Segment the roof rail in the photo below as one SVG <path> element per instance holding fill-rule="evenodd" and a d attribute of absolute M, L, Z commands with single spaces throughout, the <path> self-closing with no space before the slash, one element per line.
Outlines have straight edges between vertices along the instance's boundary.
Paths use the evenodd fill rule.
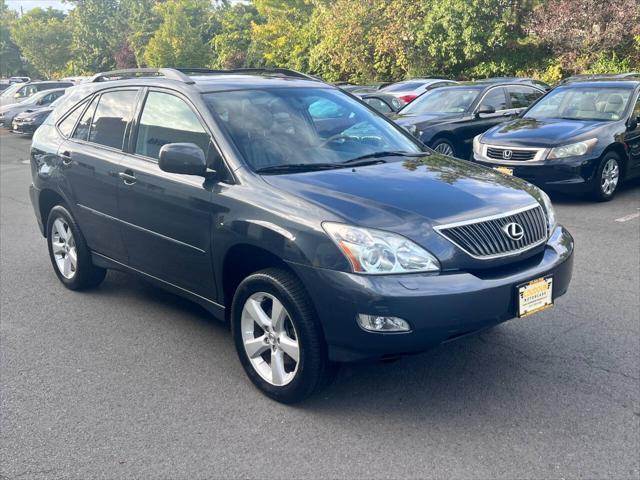
<path fill-rule="evenodd" d="M 168 79 L 175 80 L 188 84 L 195 84 L 194 80 L 189 77 L 190 74 L 209 74 L 213 75 L 236 74 L 276 75 L 280 76 L 300 78 L 318 82 L 323 82 L 320 78 L 290 69 L 284 68 L 243 68 L 223 70 L 200 68 L 133 68 L 103 72 L 94 75 L 88 82 L 100 82 L 120 78 L 129 78 L 139 76 L 162 76 Z"/>
<path fill-rule="evenodd" d="M 245 68 L 229 69 L 225 70 L 219 69 L 187 68 L 178 68 L 177 70 L 186 74 L 192 73 L 199 74 L 244 74 L 249 75 L 253 74 L 278 75 L 288 77 L 302 78 L 313 81 L 322 82 L 322 80 L 317 77 L 286 68 Z"/>
<path fill-rule="evenodd" d="M 100 82 L 109 80 L 111 78 L 120 77 L 151 76 L 149 75 L 163 76 L 168 79 L 180 81 L 187 84 L 193 84 L 195 83 L 189 76 L 177 69 L 169 68 L 134 68 L 130 69 L 126 69 L 103 72 L 96 74 L 88 82 Z"/>

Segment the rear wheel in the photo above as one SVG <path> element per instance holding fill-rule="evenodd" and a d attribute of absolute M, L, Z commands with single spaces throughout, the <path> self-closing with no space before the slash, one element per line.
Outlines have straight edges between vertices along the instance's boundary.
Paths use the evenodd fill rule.
<path fill-rule="evenodd" d="M 235 294 L 232 309 L 232 327 L 235 346 L 241 362 L 249 378 L 263 393 L 280 402 L 287 403 L 299 402 L 321 388 L 332 378 L 334 367 L 328 360 L 324 336 L 311 306 L 308 296 L 298 280 L 287 271 L 280 269 L 267 269 L 251 275 L 240 284 Z"/>
<path fill-rule="evenodd" d="M 56 205 L 49 213 L 47 224 L 47 239 L 50 258 L 56 274 L 61 282 L 68 288 L 74 290 L 81 290 L 94 287 L 100 284 L 105 277 L 107 271 L 92 264 L 90 251 L 78 226 L 68 210 L 63 205 Z"/>
<path fill-rule="evenodd" d="M 437 139 L 433 144 L 431 148 L 437 152 L 445 155 L 455 157 L 456 153 L 455 149 L 453 145 L 449 140 L 445 139 Z"/>
<path fill-rule="evenodd" d="M 621 178 L 621 162 L 619 156 L 614 152 L 608 152 L 602 159 L 594 175 L 592 182 L 592 194 L 595 200 L 600 201 L 607 201 L 613 198 L 619 186 Z"/>

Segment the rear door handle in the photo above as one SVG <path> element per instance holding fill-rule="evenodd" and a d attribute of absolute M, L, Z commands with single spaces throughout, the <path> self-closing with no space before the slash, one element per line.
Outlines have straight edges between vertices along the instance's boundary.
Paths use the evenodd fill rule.
<path fill-rule="evenodd" d="M 123 181 L 126 185 L 131 185 L 135 184 L 137 180 L 135 176 L 132 171 L 128 170 L 124 172 L 120 172 L 118 175 Z"/>

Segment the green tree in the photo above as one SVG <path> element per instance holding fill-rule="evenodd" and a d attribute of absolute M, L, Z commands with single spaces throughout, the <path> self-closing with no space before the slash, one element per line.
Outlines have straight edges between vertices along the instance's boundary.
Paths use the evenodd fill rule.
<path fill-rule="evenodd" d="M 425 4 L 422 20 L 416 36 L 416 46 L 423 54 L 414 71 L 428 75 L 467 76 L 471 77 L 512 74 L 526 63 L 537 59 L 536 46 L 523 43 L 525 35 L 522 27 L 532 4 L 532 0 L 431 0 L 430 4 Z M 526 55 L 520 55 L 521 50 L 529 50 Z"/>
<path fill-rule="evenodd" d="M 219 33 L 213 36 L 211 43 L 215 59 L 212 66 L 216 68 L 239 68 L 247 65 L 248 52 L 251 45 L 251 26 L 259 22 L 259 16 L 254 4 L 226 4 L 215 10 L 215 17 L 219 24 Z"/>
<path fill-rule="evenodd" d="M 201 10 L 198 14 L 195 7 L 204 5 L 202 1 L 186 0 L 172 0 L 155 6 L 163 22 L 149 42 L 144 53 L 145 62 L 150 66 L 157 67 L 169 66 L 174 67 L 205 67 L 211 62 L 211 51 L 201 37 L 203 31 L 201 18 L 209 12 Z"/>
<path fill-rule="evenodd" d="M 17 14 L 9 10 L 6 5 L 4 0 L 0 0 L 0 76 L 7 77 L 19 73 L 23 66 L 20 56 L 19 49 L 11 37 L 10 32 L 12 26 L 17 20 Z"/>
<path fill-rule="evenodd" d="M 12 37 L 24 57 L 39 71 L 48 78 L 52 78 L 54 74 L 63 71 L 71 56 L 71 35 L 64 21 L 64 13 L 50 8 L 46 10 L 36 8 L 31 10 L 14 22 L 11 28 Z"/>
<path fill-rule="evenodd" d="M 133 53 L 137 66 L 142 67 L 146 65 L 144 57 L 144 53 L 147 45 L 162 23 L 162 19 L 156 6 L 165 0 L 121 0 L 121 6 L 126 19 L 126 26 L 127 32 L 126 37 L 128 46 Z"/>
<path fill-rule="evenodd" d="M 248 61 L 258 66 L 287 67 L 303 71 L 309 71 L 309 53 L 311 48 L 317 41 L 311 21 L 315 5 L 312 0 L 253 0 L 262 22 L 252 22 L 251 45 Z"/>
<path fill-rule="evenodd" d="M 125 22 L 119 0 L 68 0 L 76 6 L 70 12 L 67 19 L 72 36 L 72 45 L 73 59 L 70 70 L 79 74 L 89 74 L 112 69 L 116 66 L 115 57 L 116 52 L 120 50 L 125 28 Z"/>

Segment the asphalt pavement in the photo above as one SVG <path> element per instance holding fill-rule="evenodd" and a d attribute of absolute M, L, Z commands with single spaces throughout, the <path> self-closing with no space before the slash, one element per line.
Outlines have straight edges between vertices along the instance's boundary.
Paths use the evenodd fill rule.
<path fill-rule="evenodd" d="M 525 319 L 512 320 L 486 333 L 441 346 L 430 352 L 391 363 L 370 363 L 344 366 L 328 390 L 300 406 L 282 406 L 261 395 L 248 381 L 237 359 L 228 329 L 209 317 L 203 309 L 125 273 L 110 272 L 100 288 L 83 294 L 66 290 L 55 277 L 28 198 L 30 141 L 1 131 L 0 136 L 0 478 L 185 478 L 365 478 L 369 479 L 450 478 L 512 479 L 517 478 L 640 478 L 640 182 L 629 183 L 612 202 L 599 204 L 572 197 L 553 196 L 560 222 L 568 227 L 576 239 L 575 270 L 569 292 L 552 309 Z"/>

